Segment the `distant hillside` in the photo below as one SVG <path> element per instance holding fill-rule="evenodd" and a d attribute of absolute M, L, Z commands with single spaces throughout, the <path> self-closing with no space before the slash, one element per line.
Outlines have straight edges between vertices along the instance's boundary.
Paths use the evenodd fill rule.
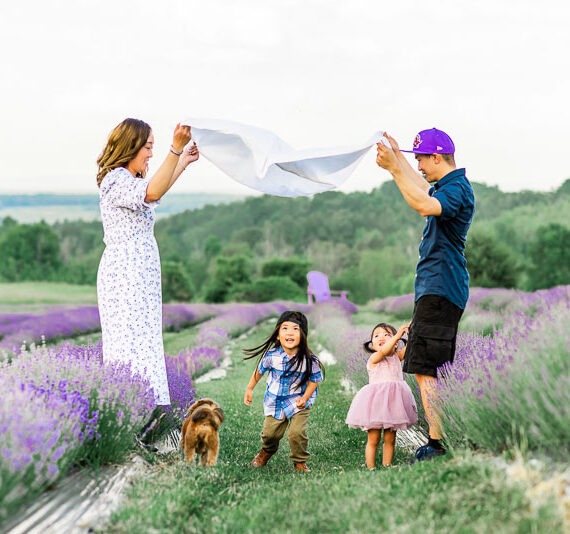
<path fill-rule="evenodd" d="M 226 195 L 170 195 L 155 228 L 165 275 L 175 281 L 170 286 L 185 289 L 179 294 L 191 294 L 193 299 L 244 300 L 287 298 L 306 289 L 305 273 L 310 269 L 328 273 L 333 289 L 349 290 L 351 299 L 357 303 L 387 296 L 412 292 L 420 238 L 426 220 L 407 205 L 393 181 L 388 181 L 370 192 L 325 192 L 310 198 L 282 198 L 268 195 L 242 198 Z M 476 214 L 468 239 L 466 253 L 473 286 L 515 288 L 529 290 L 570 283 L 570 183 L 569 179 L 557 191 L 504 193 L 497 188 L 475 183 Z M 79 284 L 94 284 L 99 261 L 103 248 L 101 222 L 94 220 L 72 220 L 73 208 L 84 214 L 96 210 L 97 198 L 92 196 L 37 195 L 11 198 L 12 206 L 34 210 L 36 218 L 48 208 L 57 209 L 60 222 L 27 228 L 7 220 L 0 227 L 0 281 L 19 281 L 38 259 L 51 255 L 53 270 L 40 270 L 45 279 L 62 280 Z M 0 195 L 0 210 L 6 210 L 7 198 Z"/>
<path fill-rule="evenodd" d="M 21 223 L 31 223 L 43 220 L 48 223 L 79 220 L 84 221 L 99 220 L 98 194 L 94 194 L 40 194 L 0 195 L 0 221 L 6 217 L 10 217 Z M 161 218 L 190 209 L 200 208 L 206 205 L 226 204 L 234 201 L 241 200 L 243 196 L 224 194 L 174 194 L 168 195 L 168 202 L 164 202 L 157 211 L 157 217 Z"/>
<path fill-rule="evenodd" d="M 264 264 L 274 258 L 300 257 L 307 261 L 310 268 L 327 272 L 335 289 L 349 289 L 355 302 L 364 302 L 374 295 L 379 297 L 412 292 L 419 243 L 425 220 L 407 205 L 394 183 L 390 180 L 369 193 L 357 192 L 353 193 L 327 192 L 308 198 L 287 199 L 268 196 L 249 198 L 226 207 L 211 206 L 174 215 L 158 222 L 156 232 L 163 260 L 184 263 L 199 287 L 205 287 L 216 268 L 210 257 L 214 253 L 227 258 L 242 256 L 249 259 L 255 272 L 262 273 Z M 529 258 L 529 245 L 543 234 L 541 229 L 551 224 L 560 225 L 570 233 L 570 180 L 556 191 L 504 193 L 497 188 L 474 183 L 477 209 L 468 245 L 474 283 L 529 289 L 529 273 L 533 267 Z"/>
<path fill-rule="evenodd" d="M 192 248 L 203 247 L 209 237 L 214 236 L 224 244 L 249 243 L 258 254 L 273 248 L 276 254 L 281 246 L 284 253 L 306 254 L 314 242 L 324 242 L 336 247 L 341 243 L 352 249 L 361 250 L 393 246 L 405 249 L 411 245 L 415 257 L 424 219 L 408 207 L 394 183 L 390 180 L 369 193 L 359 192 L 350 193 L 326 192 L 310 198 L 283 198 L 268 196 L 248 198 L 225 207 L 213 206 L 176 214 L 157 223 L 156 232 L 164 254 L 183 258 Z M 568 210 L 563 208 L 570 201 L 570 179 L 559 190 L 552 192 L 523 191 L 514 193 L 505 193 L 494 187 L 473 183 L 476 200 L 476 212 L 473 226 L 490 225 L 512 214 L 523 219 L 522 224 L 526 227 L 549 222 L 560 222 L 569 226 Z"/>

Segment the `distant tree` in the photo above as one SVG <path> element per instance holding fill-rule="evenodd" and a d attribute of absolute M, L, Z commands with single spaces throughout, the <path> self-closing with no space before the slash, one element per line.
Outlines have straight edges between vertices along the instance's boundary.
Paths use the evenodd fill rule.
<path fill-rule="evenodd" d="M 206 257 L 210 259 L 218 255 L 221 251 L 223 245 L 220 240 L 217 236 L 210 235 L 206 240 L 204 247 L 204 253 Z"/>
<path fill-rule="evenodd" d="M 174 301 L 183 302 L 190 302 L 194 294 L 194 289 L 190 279 L 182 263 L 173 261 L 166 261 L 161 264 L 162 282 L 162 294 L 163 302 L 170 302 Z"/>
<path fill-rule="evenodd" d="M 17 225 L 10 227 L 2 236 L 0 243 L 0 276 L 7 281 L 38 280 L 50 280 L 55 277 L 62 264 L 60 256 L 60 245 L 58 236 L 44 221 L 40 223 Z"/>
<path fill-rule="evenodd" d="M 185 270 L 195 291 L 195 298 L 199 298 L 203 295 L 205 287 L 211 278 L 212 275 L 210 265 L 214 265 L 215 260 L 210 261 L 201 254 L 198 253 L 191 256 L 184 262 Z M 203 291 L 199 291 L 201 287 Z"/>
<path fill-rule="evenodd" d="M 470 286 L 493 288 L 497 287 L 506 288 L 514 288 L 517 284 L 519 270 L 513 255 L 505 244 L 497 240 L 490 232 L 472 231 L 468 239 L 465 253 L 467 261 L 467 265 L 470 276 Z"/>
<path fill-rule="evenodd" d="M 205 294 L 205 300 L 209 302 L 225 302 L 229 296 L 233 286 L 241 284 L 247 284 L 251 281 L 252 273 L 252 267 L 248 258 L 244 256 L 241 255 L 237 256 L 231 256 L 227 257 L 221 256 L 216 259 L 216 267 L 212 281 Z"/>
<path fill-rule="evenodd" d="M 273 258 L 263 263 L 261 270 L 262 277 L 287 277 L 290 279 L 301 288 L 306 288 L 307 284 L 306 276 L 310 265 L 309 261 L 295 256 L 287 258 Z"/>
<path fill-rule="evenodd" d="M 220 255 L 227 257 L 239 256 L 243 256 L 251 259 L 254 255 L 252 250 L 248 243 L 242 242 L 230 242 L 223 245 Z"/>
<path fill-rule="evenodd" d="M 570 178 L 569 178 L 559 187 L 557 191 L 557 195 L 565 195 L 570 196 Z"/>
<path fill-rule="evenodd" d="M 366 281 L 360 272 L 357 266 L 351 266 L 338 275 L 328 280 L 332 289 L 340 289 L 349 291 L 349 300 L 357 304 L 365 304 L 370 299 Z"/>
<path fill-rule="evenodd" d="M 103 235 L 103 229 L 100 221 L 83 222 L 80 224 L 76 221 L 65 221 L 56 223 L 51 227 L 59 237 L 62 260 L 65 264 L 72 260 L 77 260 L 84 256 L 91 256 L 94 252 L 98 259 L 104 250 Z"/>
<path fill-rule="evenodd" d="M 314 240 L 306 250 L 306 254 L 311 264 L 311 268 L 326 273 L 329 277 L 333 277 L 339 274 L 351 266 L 358 264 L 358 259 L 359 253 L 355 252 L 347 245 L 343 243 L 337 243 L 333 241 L 318 241 Z"/>
<path fill-rule="evenodd" d="M 333 279 L 335 289 L 349 289 L 351 300 L 358 304 L 362 304 L 376 298 L 382 298 L 388 296 L 401 294 L 403 288 L 408 288 L 411 277 L 415 271 L 415 260 L 406 254 L 398 247 L 384 247 L 380 250 L 367 250 L 361 253 L 357 267 L 349 268 L 342 274 Z"/>
<path fill-rule="evenodd" d="M 96 284 L 99 261 L 94 259 L 90 261 L 84 258 L 77 260 L 73 259 L 64 265 L 57 279 L 71 284 L 90 285 L 94 285 Z"/>
<path fill-rule="evenodd" d="M 306 297 L 306 293 L 294 282 L 288 276 L 268 276 L 256 280 L 248 284 L 240 284 L 234 287 L 231 293 L 231 298 L 238 301 L 259 302 L 268 302 L 276 300 L 304 301 Z"/>
<path fill-rule="evenodd" d="M 16 220 L 9 216 L 7 216 L 2 219 L 2 230 L 5 230 L 13 227 L 18 225 L 19 224 Z"/>
<path fill-rule="evenodd" d="M 257 227 L 251 227 L 251 226 L 236 230 L 232 235 L 232 242 L 240 242 L 247 243 L 251 249 L 256 248 L 256 245 L 260 244 L 264 237 L 263 230 Z"/>
<path fill-rule="evenodd" d="M 529 257 L 531 264 L 528 271 L 529 289 L 534 290 L 548 288 L 559 285 L 570 284 L 570 229 L 559 224 L 550 224 L 539 228 L 534 239 L 531 243 L 529 249 Z"/>

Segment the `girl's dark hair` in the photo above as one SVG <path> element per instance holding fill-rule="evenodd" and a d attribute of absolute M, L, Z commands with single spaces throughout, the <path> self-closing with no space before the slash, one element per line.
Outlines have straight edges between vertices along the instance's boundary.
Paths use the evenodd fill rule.
<path fill-rule="evenodd" d="M 376 329 L 381 328 L 389 332 L 393 335 L 396 335 L 397 331 L 395 327 L 387 323 L 380 323 L 373 327 L 370 337 L 370 339 L 363 344 L 364 350 L 369 353 L 373 353 L 376 351 L 372 347 L 372 337 Z"/>
<path fill-rule="evenodd" d="M 258 357 L 257 366 L 269 350 L 280 347 L 280 343 L 278 339 L 279 332 L 281 324 L 286 321 L 280 320 L 285 316 L 287 320 L 291 319 L 295 322 L 300 323 L 300 342 L 297 352 L 288 363 L 287 368 L 284 373 L 284 377 L 292 376 L 305 367 L 298 385 L 301 386 L 308 382 L 312 373 L 312 362 L 316 361 L 324 376 L 325 372 L 322 363 L 319 359 L 313 352 L 308 345 L 307 336 L 304 329 L 301 325 L 307 325 L 306 317 L 300 312 L 287 312 L 288 315 L 282 314 L 272 332 L 265 341 L 256 347 L 241 350 L 246 356 L 243 360 L 247 360 Z"/>

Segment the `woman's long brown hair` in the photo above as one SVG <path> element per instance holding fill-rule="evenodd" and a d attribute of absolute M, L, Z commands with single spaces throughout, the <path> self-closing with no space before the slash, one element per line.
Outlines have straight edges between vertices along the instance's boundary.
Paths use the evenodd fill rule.
<path fill-rule="evenodd" d="M 152 131 L 150 126 L 142 120 L 127 118 L 114 128 L 110 134 L 106 145 L 97 160 L 98 169 L 97 178 L 97 184 L 99 188 L 102 181 L 108 172 L 118 167 L 126 167 L 130 161 L 134 159 L 139 151 L 147 142 Z"/>

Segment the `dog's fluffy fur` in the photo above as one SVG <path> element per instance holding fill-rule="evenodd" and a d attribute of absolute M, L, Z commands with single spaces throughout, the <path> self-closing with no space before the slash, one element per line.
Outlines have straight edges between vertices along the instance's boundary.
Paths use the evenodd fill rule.
<path fill-rule="evenodd" d="M 187 461 L 194 464 L 196 454 L 200 455 L 199 466 L 215 466 L 219 450 L 219 428 L 222 424 L 224 420 L 224 415 L 222 410 L 218 404 L 211 399 L 204 398 L 192 404 L 189 409 L 185 420 L 183 424 L 180 444 L 184 451 Z"/>

